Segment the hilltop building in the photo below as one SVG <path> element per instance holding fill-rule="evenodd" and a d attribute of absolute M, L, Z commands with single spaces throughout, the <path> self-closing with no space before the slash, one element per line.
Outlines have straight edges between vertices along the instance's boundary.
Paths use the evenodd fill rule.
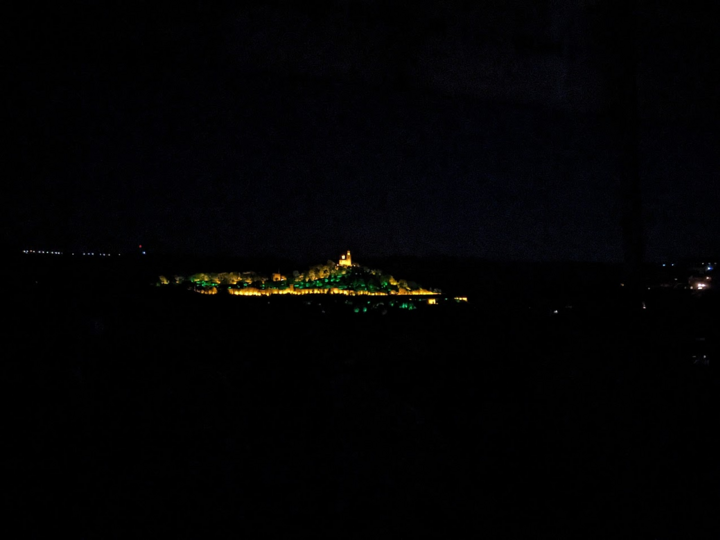
<path fill-rule="evenodd" d="M 351 267 L 352 265 L 351 253 L 349 249 L 345 254 L 340 256 L 340 259 L 338 263 L 338 266 L 345 267 Z"/>

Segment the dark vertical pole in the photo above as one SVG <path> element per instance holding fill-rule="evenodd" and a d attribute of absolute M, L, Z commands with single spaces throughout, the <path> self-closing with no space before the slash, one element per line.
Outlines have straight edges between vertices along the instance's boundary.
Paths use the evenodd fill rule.
<path fill-rule="evenodd" d="M 639 155 L 639 132 L 637 75 L 638 71 L 638 0 L 611 0 L 598 5 L 600 9 L 596 13 L 600 31 L 597 35 L 602 49 L 600 61 L 605 67 L 608 90 L 605 110 L 611 136 L 610 144 L 613 148 L 620 183 L 619 191 L 624 267 L 624 282 L 635 303 L 639 305 L 643 287 L 644 242 Z"/>
<path fill-rule="evenodd" d="M 611 81 L 613 98 L 610 105 L 610 115 L 613 126 L 612 133 L 616 134 L 617 153 L 620 179 L 621 219 L 623 242 L 623 254 L 625 269 L 625 283 L 634 300 L 638 301 L 644 287 L 643 270 L 645 254 L 642 207 L 639 153 L 639 133 L 637 71 L 638 51 L 638 0 L 624 0 L 614 3 L 608 22 L 615 30 L 615 42 L 612 74 Z"/>
<path fill-rule="evenodd" d="M 617 104 L 620 152 L 619 158 L 622 206 L 622 224 L 623 246 L 626 280 L 633 297 L 639 296 L 644 286 L 643 271 L 645 250 L 641 192 L 641 183 L 639 157 L 639 119 L 637 87 L 637 64 L 638 46 L 637 42 L 638 20 L 638 1 L 625 1 L 624 19 L 622 26 L 625 53 L 621 53 L 619 71 L 617 80 L 619 97 Z"/>

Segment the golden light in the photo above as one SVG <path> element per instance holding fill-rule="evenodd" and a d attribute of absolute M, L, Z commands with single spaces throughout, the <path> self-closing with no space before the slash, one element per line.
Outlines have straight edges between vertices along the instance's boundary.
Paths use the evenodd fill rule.
<path fill-rule="evenodd" d="M 373 296 L 411 296 L 438 296 L 441 292 L 424 289 L 412 290 L 405 280 L 396 280 L 390 275 L 382 283 L 361 281 L 357 289 L 340 288 L 334 285 L 349 286 L 349 276 L 347 271 L 342 268 L 357 267 L 359 272 L 369 273 L 375 276 L 381 275 L 380 270 L 372 270 L 353 264 L 350 250 L 340 255 L 338 264 L 329 261 L 327 265 L 320 265 L 313 267 L 305 274 L 294 272 L 294 278 L 289 279 L 281 273 L 272 273 L 270 279 L 252 272 L 211 274 L 199 273 L 189 277 L 189 281 L 196 283 L 192 290 L 204 294 L 217 294 L 219 288 L 227 290 L 230 295 L 237 296 L 308 295 Z M 427 303 L 435 306 L 438 301 L 433 299 Z M 466 297 L 459 297 L 457 301 L 467 301 Z M 265 283 L 269 281 L 274 284 Z"/>
<path fill-rule="evenodd" d="M 408 291 L 402 290 L 399 292 L 375 292 L 360 290 L 356 291 L 352 290 L 333 288 L 311 288 L 295 289 L 292 285 L 285 289 L 266 289 L 264 290 L 251 287 L 247 287 L 239 289 L 227 289 L 229 294 L 236 296 L 261 296 L 284 295 L 333 295 L 356 296 L 385 296 L 400 295 L 417 296 L 440 295 L 437 293 L 423 289 L 416 291 Z M 211 288 L 216 292 L 208 293 L 204 292 L 205 288 L 196 290 L 205 294 L 217 294 L 217 288 Z M 459 301 L 467 301 L 467 297 L 455 298 Z M 430 299 L 429 302 L 436 303 L 436 299 Z"/>

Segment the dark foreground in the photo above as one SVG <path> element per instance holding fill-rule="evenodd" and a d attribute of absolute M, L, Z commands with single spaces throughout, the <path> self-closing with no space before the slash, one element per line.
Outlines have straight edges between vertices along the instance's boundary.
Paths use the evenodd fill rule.
<path fill-rule="evenodd" d="M 658 302 L 649 310 L 633 310 L 607 301 L 602 310 L 548 315 L 475 308 L 371 316 L 324 316 L 316 310 L 250 310 L 239 307 L 246 299 L 167 294 L 153 288 L 143 292 L 89 290 L 82 294 L 34 289 L 5 294 L 4 307 L 14 321 L 4 331 L 3 377 L 11 388 L 4 443 L 11 448 L 10 510 L 28 536 L 65 531 L 76 537 L 126 537 L 144 532 L 212 535 L 215 531 L 356 538 L 470 533 L 486 537 L 607 537 L 666 538 L 711 536 L 717 522 L 719 474 L 717 432 L 718 421 L 717 308 L 712 302 L 682 304 L 682 312 Z M 709 354 L 709 364 L 692 360 L 699 354 Z"/>

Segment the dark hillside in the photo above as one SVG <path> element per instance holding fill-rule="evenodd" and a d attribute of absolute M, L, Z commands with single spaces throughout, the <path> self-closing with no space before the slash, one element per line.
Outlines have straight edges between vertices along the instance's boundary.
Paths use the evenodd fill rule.
<path fill-rule="evenodd" d="M 3 306 L 13 315 L 4 332 L 3 379 L 9 382 L 12 405 L 8 441 L 13 451 L 13 508 L 50 517 L 52 522 L 86 536 L 123 536 L 152 522 L 161 531 L 241 531 L 356 536 L 464 532 L 482 535 L 585 536 L 590 522 L 599 536 L 682 536 L 689 525 L 706 530 L 714 524 L 713 491 L 718 483 L 717 446 L 713 432 L 718 396 L 717 352 L 718 304 L 712 297 L 693 298 L 676 305 L 657 297 L 647 310 L 630 310 L 608 299 L 602 308 L 557 313 L 493 310 L 474 300 L 462 309 L 425 310 L 369 316 L 352 313 L 331 317 L 301 303 L 277 309 L 264 300 L 177 293 L 147 285 L 141 278 L 153 268 L 140 266 L 114 284 L 88 278 L 79 286 L 42 285 L 46 270 L 36 269 L 37 287 L 5 288 Z M 28 532 L 39 534 L 46 524 L 29 519 Z M 693 360 L 699 353 L 711 357 L 707 364 Z"/>

